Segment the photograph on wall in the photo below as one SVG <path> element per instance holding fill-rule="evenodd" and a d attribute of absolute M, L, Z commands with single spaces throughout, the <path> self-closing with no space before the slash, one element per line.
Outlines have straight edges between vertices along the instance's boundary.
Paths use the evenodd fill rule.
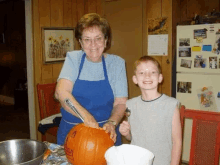
<path fill-rule="evenodd" d="M 219 70 L 220 68 L 220 57 L 219 59 Z"/>
<path fill-rule="evenodd" d="M 202 110 L 213 111 L 217 111 L 217 109 L 214 96 L 213 91 L 213 87 L 204 87 L 200 89 L 197 89 L 197 93 L 199 101 L 201 111 Z"/>
<path fill-rule="evenodd" d="M 190 38 L 180 38 L 179 41 L 179 46 L 190 46 Z"/>
<path fill-rule="evenodd" d="M 220 92 L 218 92 L 217 97 L 218 98 L 220 98 Z"/>
<path fill-rule="evenodd" d="M 192 91 L 191 92 L 192 88 L 191 90 L 192 86 L 192 82 L 187 82 L 177 81 L 177 92 L 182 93 L 191 93 Z"/>
<path fill-rule="evenodd" d="M 220 30 L 219 30 L 214 34 L 216 34 L 215 41 L 214 43 L 212 52 L 218 55 L 220 54 Z"/>
<path fill-rule="evenodd" d="M 74 50 L 74 28 L 68 28 L 60 27 L 62 28 L 54 27 L 56 28 L 50 27 L 43 27 L 42 30 L 43 49 L 43 60 L 45 64 L 48 63 L 53 63 L 60 62 L 65 60 L 66 54 L 69 50 L 70 51 Z"/>
<path fill-rule="evenodd" d="M 191 68 L 192 60 L 181 59 L 181 62 L 180 67 L 189 68 Z"/>
<path fill-rule="evenodd" d="M 209 57 L 209 68 L 212 69 L 217 69 L 217 57 Z"/>
<path fill-rule="evenodd" d="M 207 59 L 202 57 L 202 55 L 196 55 L 196 58 L 194 60 L 194 68 L 206 68 L 207 64 Z"/>
<path fill-rule="evenodd" d="M 188 48 L 182 47 L 180 47 L 179 50 L 179 57 L 191 57 L 191 47 L 186 47 Z"/>
<path fill-rule="evenodd" d="M 197 39 L 199 37 L 204 38 L 202 39 L 207 38 L 207 29 L 205 28 L 203 29 L 195 29 L 194 32 L 194 39 Z"/>

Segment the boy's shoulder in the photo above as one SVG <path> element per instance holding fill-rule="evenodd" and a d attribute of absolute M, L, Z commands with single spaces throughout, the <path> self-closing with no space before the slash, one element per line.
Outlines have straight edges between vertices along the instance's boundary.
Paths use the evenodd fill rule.
<path fill-rule="evenodd" d="M 132 98 L 127 100 L 126 104 L 132 104 L 138 102 L 140 99 L 141 101 L 141 96 L 136 96 L 138 97 L 134 97 Z"/>
<path fill-rule="evenodd" d="M 169 95 L 163 94 L 163 96 L 161 100 L 164 101 L 170 101 L 175 102 L 179 102 L 176 98 L 168 96 Z"/>
<path fill-rule="evenodd" d="M 167 103 L 168 102 L 178 103 L 179 101 L 175 98 L 169 96 L 165 94 L 161 94 L 163 95 L 156 101 L 165 102 Z M 141 94 L 140 96 L 135 97 L 128 100 L 127 100 L 126 104 L 129 105 L 136 103 L 142 100 L 141 98 Z"/>

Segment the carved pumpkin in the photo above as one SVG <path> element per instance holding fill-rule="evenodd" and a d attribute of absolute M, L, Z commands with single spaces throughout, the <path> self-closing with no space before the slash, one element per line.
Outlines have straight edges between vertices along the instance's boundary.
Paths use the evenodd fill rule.
<path fill-rule="evenodd" d="M 112 139 L 111 140 L 109 134 L 105 132 L 102 128 L 99 129 L 88 127 L 83 124 L 78 124 L 71 129 L 67 136 L 65 141 L 64 148 L 68 161 L 74 165 L 106 165 L 106 161 L 104 155 L 107 149 L 114 145 L 114 143 Z"/>

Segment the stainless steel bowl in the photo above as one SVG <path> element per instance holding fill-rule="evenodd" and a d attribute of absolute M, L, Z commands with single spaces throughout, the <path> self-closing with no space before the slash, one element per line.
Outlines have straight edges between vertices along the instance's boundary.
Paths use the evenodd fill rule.
<path fill-rule="evenodd" d="M 38 165 L 40 164 L 47 149 L 47 147 L 45 143 L 39 141 L 27 139 L 14 139 L 16 140 L 11 140 L 0 142 L 0 165 Z"/>

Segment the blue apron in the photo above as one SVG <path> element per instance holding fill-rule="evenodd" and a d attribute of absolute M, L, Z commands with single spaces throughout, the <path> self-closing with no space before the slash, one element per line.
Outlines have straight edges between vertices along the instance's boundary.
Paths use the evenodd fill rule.
<path fill-rule="evenodd" d="M 114 97 L 113 92 L 108 79 L 105 61 L 104 56 L 102 56 L 102 61 L 105 80 L 94 81 L 82 80 L 79 79 L 80 75 L 86 56 L 86 54 L 84 53 L 81 60 L 78 77 L 77 78 L 74 85 L 73 89 L 72 94 L 77 101 L 86 109 L 91 113 L 99 124 L 100 128 L 104 125 L 111 115 L 112 109 L 113 109 Z M 61 109 L 62 118 L 61 120 L 57 134 L 57 144 L 62 145 L 64 144 L 66 136 L 72 127 L 77 124 L 82 122 L 80 119 L 74 116 L 62 108 Z M 121 145 L 121 135 L 119 132 L 119 126 L 116 128 L 117 138 L 115 145 Z"/>

